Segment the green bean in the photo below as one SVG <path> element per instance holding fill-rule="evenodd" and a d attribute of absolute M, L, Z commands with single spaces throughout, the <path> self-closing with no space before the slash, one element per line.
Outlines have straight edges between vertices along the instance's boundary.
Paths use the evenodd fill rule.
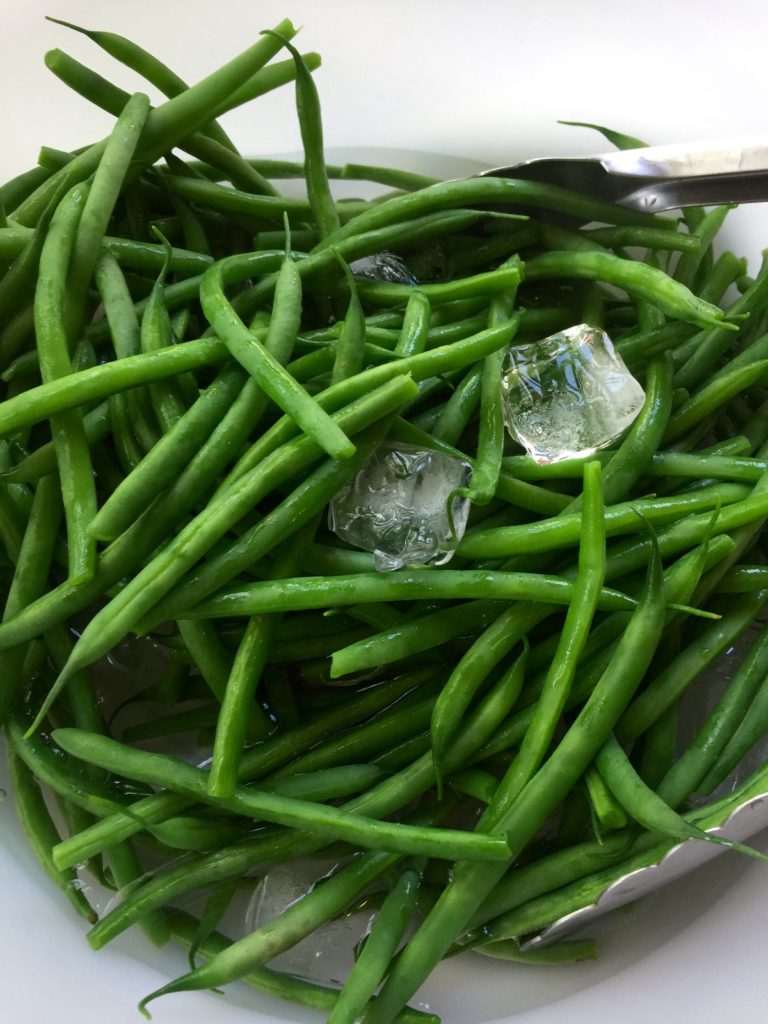
<path fill-rule="evenodd" d="M 409 373 L 417 382 L 472 363 L 509 342 L 518 328 L 517 316 L 505 324 L 485 330 L 460 342 L 409 356 L 367 369 L 356 376 L 331 387 L 317 396 L 317 402 L 327 411 L 337 409 L 346 402 L 353 401 L 373 389 L 403 373 Z M 264 457 L 295 434 L 296 428 L 290 417 L 282 417 L 255 443 L 225 479 L 223 487 L 228 486 L 259 463 Z M 0 430 L 2 427 L 2 406 L 0 406 Z"/>
<path fill-rule="evenodd" d="M 455 445 L 466 428 L 480 400 L 483 373 L 481 365 L 474 365 L 452 392 L 430 432 L 431 436 L 438 441 L 451 445 Z M 496 357 L 500 360 L 504 358 L 503 349 L 491 356 L 487 356 L 485 360 Z"/>
<path fill-rule="evenodd" d="M 140 74 L 170 99 L 189 88 L 186 83 L 161 61 L 132 41 L 115 33 L 87 29 L 69 22 L 47 16 L 47 20 L 82 34 L 86 36 L 121 63 Z M 217 123 L 213 122 L 201 130 L 224 145 L 234 148 L 228 136 Z"/>
<path fill-rule="evenodd" d="M 340 766 L 299 775 L 293 774 L 279 779 L 261 782 L 260 788 L 278 795 L 311 801 L 317 801 L 341 798 L 365 790 L 382 780 L 388 774 L 377 765 L 368 764 L 362 765 L 347 764 Z"/>
<path fill-rule="evenodd" d="M 415 287 L 429 300 L 432 306 L 448 302 L 452 302 L 477 295 L 491 295 L 517 286 L 521 279 L 521 271 L 519 261 L 514 261 L 513 265 L 506 265 L 499 269 L 449 282 L 434 284 L 409 285 L 365 280 L 358 283 L 359 294 L 369 304 L 377 306 L 406 305 Z"/>
<path fill-rule="evenodd" d="M 741 721 L 768 671 L 768 630 L 764 628 L 736 672 L 691 744 L 665 775 L 657 788 L 658 796 L 672 807 L 678 807 L 702 783 L 726 749 L 737 741 Z"/>
<path fill-rule="evenodd" d="M 744 593 L 764 589 L 768 580 L 767 567 L 760 565 L 736 565 L 730 569 L 717 583 L 714 589 L 714 593 Z"/>
<path fill-rule="evenodd" d="M 726 251 L 720 255 L 699 291 L 699 295 L 707 301 L 720 303 L 728 288 L 746 271 L 746 260 L 737 258 L 732 252 Z"/>
<path fill-rule="evenodd" d="M 600 464 L 588 461 L 584 470 L 584 510 L 578 567 L 572 598 L 557 648 L 542 688 L 541 696 L 516 756 L 503 779 L 504 799 L 511 801 L 515 799 L 534 775 L 546 755 L 571 689 L 579 660 L 592 624 L 605 574 L 605 537 Z M 438 717 L 439 700 L 433 718 L 433 745 L 437 736 L 447 742 L 439 727 L 442 723 Z M 453 717 L 453 729 L 459 720 Z"/>
<path fill-rule="evenodd" d="M 8 717 L 6 724 L 6 733 L 9 743 L 39 782 L 47 786 L 57 795 L 73 806 L 77 806 L 96 815 L 109 815 L 123 809 L 126 803 L 125 795 L 117 787 L 104 784 L 89 774 L 90 769 L 71 760 L 60 750 L 54 751 L 50 745 L 36 737 L 25 739 L 24 733 L 27 722 L 15 709 Z M 54 853 L 54 862 L 59 869 L 75 866 L 74 864 L 64 866 L 58 863 Z"/>
<path fill-rule="evenodd" d="M 289 766 L 280 769 L 273 775 L 278 778 L 290 772 L 312 771 L 335 764 L 346 763 L 352 758 L 371 757 L 388 749 L 396 742 L 410 739 L 427 728 L 434 703 L 434 694 L 416 703 L 406 702 L 403 707 L 398 706 L 374 719 L 369 725 L 359 727 L 342 737 L 334 737 L 295 759 Z"/>
<path fill-rule="evenodd" d="M 272 195 L 260 195 L 238 189 L 221 186 L 209 181 L 170 174 L 163 177 L 164 184 L 180 197 L 206 209 L 235 214 L 248 214 L 253 216 L 281 221 L 284 214 L 303 220 L 312 214 L 308 200 Z"/>
<path fill-rule="evenodd" d="M 265 581 L 231 589 L 195 606 L 184 614 L 190 617 L 215 617 L 260 614 L 265 611 L 299 611 L 319 607 L 340 606 L 371 601 L 453 599 L 480 597 L 501 600 L 526 600 L 568 604 L 571 599 L 573 587 L 570 581 L 557 577 L 531 573 L 493 572 L 478 570 L 441 570 L 437 572 L 426 570 L 402 570 L 395 575 L 361 574 L 325 578 L 301 577 L 275 584 Z M 635 601 L 623 594 L 605 587 L 600 596 L 599 608 L 631 610 Z"/>
<path fill-rule="evenodd" d="M 719 330 L 727 333 L 739 330 L 735 324 L 723 322 L 723 312 L 717 307 L 701 301 L 686 288 L 652 266 L 625 259 L 608 253 L 590 252 L 548 252 L 525 262 L 525 279 L 530 280 L 572 277 L 601 280 L 625 289 L 632 294 L 648 300 L 670 316 L 704 327 L 718 326 Z"/>
<path fill-rule="evenodd" d="M 93 618 L 81 635 L 76 650 L 45 702 L 48 706 L 72 672 L 95 660 L 107 651 L 127 633 L 142 615 L 149 611 L 202 555 L 264 495 L 305 466 L 316 460 L 320 453 L 316 444 L 307 437 L 278 450 L 255 471 L 228 490 L 223 497 L 194 520 L 123 588 L 110 604 Z M 406 378 L 398 378 L 337 415 L 338 422 L 351 424 L 352 432 L 376 422 L 399 405 L 413 393 L 413 383 Z M 267 550 L 273 538 L 263 529 L 259 538 Z M 343 474 L 350 471 L 344 464 L 332 468 Z M 622 594 L 607 600 L 629 601 Z M 298 524 L 294 523 L 287 530 L 295 529 Z"/>
<path fill-rule="evenodd" d="M 146 455 L 138 466 L 112 493 L 96 514 L 90 528 L 91 535 L 101 540 L 111 540 L 124 531 L 146 508 L 149 501 L 177 477 L 204 441 L 208 438 L 225 411 L 242 391 L 245 373 L 237 366 L 225 366 L 199 398 Z"/>
<path fill-rule="evenodd" d="M 197 731 L 215 725 L 219 707 L 217 702 L 211 703 L 144 721 L 128 727 L 121 731 L 121 740 L 127 743 L 142 742 L 146 740 L 175 734 L 180 732 Z"/>
<path fill-rule="evenodd" d="M 107 855 L 107 859 L 110 871 L 116 887 L 120 891 L 126 890 L 136 882 L 142 875 L 142 871 L 135 853 L 130 844 L 124 843 L 111 848 Z M 161 913 L 147 915 L 139 925 L 146 936 L 155 946 L 160 947 L 166 944 L 171 936 L 169 925 Z"/>
<path fill-rule="evenodd" d="M 657 864 L 678 841 L 667 839 L 658 842 L 652 833 L 642 833 L 620 857 L 618 866 L 609 867 L 525 903 L 492 923 L 486 933 L 494 938 L 504 938 L 510 935 L 521 936 L 543 927 L 560 917 L 599 900 L 600 896 L 617 878 L 638 869 Z M 726 799 L 684 815 L 687 821 L 705 830 L 722 825 L 736 807 L 765 785 L 764 777 L 759 772 Z M 622 840 L 621 834 L 607 839 Z"/>
<path fill-rule="evenodd" d="M 313 78 L 300 54 L 288 39 L 278 33 L 271 32 L 285 47 L 294 59 L 296 76 L 296 106 L 304 153 L 304 170 L 310 207 L 321 238 L 325 238 L 339 227 L 339 217 L 330 191 L 324 156 L 322 123 L 319 98 Z"/>
<path fill-rule="evenodd" d="M 359 695 L 340 707 L 324 713 L 290 731 L 275 736 L 245 752 L 240 764 L 239 775 L 241 782 L 257 778 L 289 762 L 312 745 L 360 722 L 377 713 L 429 678 L 430 671 L 420 668 L 404 675 L 392 682 L 385 683 Z M 190 805 L 190 801 L 174 795 L 165 793 L 134 802 L 127 813 L 108 818 L 80 834 L 62 842 L 54 852 L 54 861 L 61 867 L 73 865 L 101 850 L 138 832 L 148 823 L 160 822 L 182 811 Z"/>
<path fill-rule="evenodd" d="M 627 816 L 620 804 L 606 785 L 602 777 L 593 764 L 587 770 L 585 777 L 585 783 L 589 798 L 591 810 L 595 822 L 594 829 L 599 836 L 602 831 L 612 831 L 623 828 L 627 825 Z"/>
<path fill-rule="evenodd" d="M 321 1010 L 332 1010 L 339 997 L 338 990 L 325 987 L 260 966 L 253 969 L 240 980 L 270 995 Z M 191 943 L 197 928 L 197 922 L 183 911 L 175 909 L 169 913 L 169 924 L 175 936 L 187 946 Z M 209 959 L 228 948 L 230 942 L 218 933 L 214 932 L 199 943 L 198 952 Z M 438 1017 L 406 1007 L 396 1018 L 396 1024 L 439 1024 Z"/>
<path fill-rule="evenodd" d="M 768 860 L 766 856 L 740 843 L 701 830 L 674 811 L 663 799 L 643 782 L 615 737 L 611 735 L 597 755 L 595 762 L 601 775 L 610 789 L 632 817 L 647 830 L 676 839 L 695 839 L 709 841 L 738 851 L 762 860 Z"/>
<path fill-rule="evenodd" d="M 207 963 L 159 989 L 143 1000 L 139 1007 L 145 1012 L 147 1002 L 160 996 L 176 992 L 206 988 L 236 980 L 298 941 L 349 904 L 369 885 L 398 862 L 396 856 L 379 852 L 369 852 L 353 861 L 336 874 L 296 902 L 278 917 L 244 938 L 234 943 Z"/>
<path fill-rule="evenodd" d="M 0 234 L 5 242 L 15 238 L 16 244 L 12 252 L 3 246 L 3 255 L 15 257 L 13 264 L 0 281 L 0 317 L 3 323 L 13 322 L 12 317 L 23 312 L 33 295 L 41 250 L 54 212 L 60 197 L 55 195 L 33 232 L 20 229 L 3 228 Z M 15 352 L 9 344 L 8 327 L 3 331 L 3 369 Z"/>
<path fill-rule="evenodd" d="M 438 183 L 439 179 L 404 170 L 353 163 L 346 163 L 341 169 L 340 177 L 345 180 L 359 180 L 370 181 L 404 191 L 411 191 L 429 186 Z"/>
<path fill-rule="evenodd" d="M 151 381 L 172 377 L 187 371 L 223 362 L 229 357 L 225 345 L 216 338 L 211 337 L 189 342 L 156 352 L 144 353 L 95 366 L 43 384 L 0 404 L 0 432 L 4 435 L 62 413 Z"/>
<path fill-rule="evenodd" d="M 512 555 L 551 551 L 574 544 L 578 539 L 581 527 L 581 515 L 577 512 L 542 520 L 532 523 L 471 532 L 464 537 L 458 546 L 457 553 L 469 558 L 508 557 Z M 722 506 L 724 513 L 731 503 L 738 505 L 749 498 L 749 491 L 739 484 L 719 484 L 664 498 L 642 498 L 609 506 L 605 511 L 606 536 L 639 532 L 642 528 L 642 522 L 636 514 L 636 509 L 653 524 L 678 521 L 682 516 Z"/>
<path fill-rule="evenodd" d="M 232 659 L 231 653 L 225 648 L 210 623 L 181 620 L 178 624 L 180 634 L 184 644 L 201 673 L 210 690 L 220 703 L 223 698 L 227 679 L 231 669 Z M 269 731 L 265 727 L 264 732 Z"/>
<path fill-rule="evenodd" d="M 287 235 L 286 230 L 269 230 L 267 231 L 259 231 L 254 238 L 254 246 L 256 250 L 278 248 L 286 245 Z M 308 253 L 318 241 L 318 234 L 314 229 L 308 228 L 290 230 L 290 236 L 292 245 L 298 250 Z"/>
<path fill-rule="evenodd" d="M 114 258 L 109 253 L 102 253 L 96 263 L 95 282 L 105 309 L 105 316 L 110 332 L 115 353 L 121 359 L 138 354 L 141 350 L 141 330 L 138 316 L 126 281 L 121 269 Z M 146 451 L 153 447 L 157 438 L 153 412 L 149 400 L 149 393 L 144 389 L 128 393 L 124 400 L 127 415 L 131 420 L 138 444 Z"/>
<path fill-rule="evenodd" d="M 111 433 L 118 461 L 124 474 L 129 474 L 140 462 L 143 454 L 131 425 L 126 398 L 124 394 L 112 395 L 105 405 L 108 411 L 105 435 Z M 91 535 L 95 536 L 93 529 L 94 516 L 90 529 Z"/>
<path fill-rule="evenodd" d="M 296 828 L 309 828 L 314 832 L 375 850 L 428 856 L 454 860 L 461 858 L 503 860 L 507 857 L 507 843 L 501 836 L 483 836 L 451 829 L 431 829 L 377 821 L 355 813 L 292 797 L 277 796 L 262 790 L 238 787 L 233 797 L 213 797 L 207 790 L 207 773 L 175 758 L 136 750 L 122 745 L 113 740 L 74 729 L 56 729 L 51 736 L 66 752 L 85 761 L 140 781 L 150 781 L 180 794 L 244 816 L 259 818 Z"/>
<path fill-rule="evenodd" d="M 51 568 L 56 539 L 62 514 L 61 490 L 57 479 L 51 475 L 38 484 L 23 535 L 19 540 L 13 577 L 9 585 L 3 618 L 10 619 L 44 591 Z M 0 721 L 4 721 L 16 698 L 22 679 L 23 664 L 27 651 L 25 645 L 7 651 L 4 660 L 4 684 L 0 690 Z"/>
<path fill-rule="evenodd" d="M 426 348 L 430 326 L 431 308 L 429 300 L 421 291 L 415 290 L 409 298 L 404 314 L 401 328 L 394 349 L 396 355 L 403 358 L 418 354 Z"/>
<path fill-rule="evenodd" d="M 698 251 L 682 254 L 674 271 L 674 277 L 688 287 L 693 287 L 697 274 L 711 253 L 712 244 L 731 210 L 735 208 L 732 204 L 714 208 L 703 215 L 697 225 L 691 229 L 691 237 L 697 239 L 700 243 Z"/>
<path fill-rule="evenodd" d="M 5 211 L 15 210 L 34 190 L 51 176 L 51 172 L 47 167 L 37 166 L 27 171 L 22 173 L 0 186 L 0 200 Z"/>
<path fill-rule="evenodd" d="M 257 864 L 265 864 L 292 854 L 312 852 L 323 846 L 323 840 L 304 833 L 297 835 L 267 837 L 245 841 L 201 859 L 197 863 L 172 870 L 145 884 L 141 891 L 130 897 L 90 932 L 89 941 L 97 948 L 126 928 L 136 916 L 144 913 L 151 908 L 168 902 L 172 895 L 188 891 L 196 886 L 236 875 Z M 346 804 L 344 809 L 379 816 L 392 813 L 428 789 L 434 780 L 434 769 L 431 754 L 427 753 L 415 763 L 360 797 Z M 519 685 L 503 680 L 497 685 L 468 719 L 465 728 L 447 759 L 449 770 L 461 764 L 479 748 L 506 714 L 509 706 L 504 691 L 518 692 Z M 522 670 L 524 659 L 518 659 L 518 670 Z"/>
<path fill-rule="evenodd" d="M 709 794 L 725 780 L 748 752 L 765 734 L 768 721 L 768 687 L 764 677 L 741 721 L 733 734 L 727 741 L 724 748 L 697 787 L 700 793 Z M 716 714 L 724 706 L 720 703 L 711 717 L 716 720 Z M 707 722 L 700 735 L 704 734 Z M 729 699 L 724 694 L 724 701 Z"/>
<path fill-rule="evenodd" d="M 68 289 L 67 330 L 70 337 L 79 331 L 83 321 L 88 288 L 94 273 L 99 254 L 99 249 L 129 168 L 149 111 L 149 98 L 138 92 L 125 105 L 107 142 L 84 203 L 72 247 L 67 285 Z"/>
<path fill-rule="evenodd" d="M 680 722 L 680 709 L 681 701 L 678 701 L 656 720 L 643 737 L 641 757 L 637 771 L 644 783 L 653 790 L 657 790 L 663 778 L 673 765 L 677 754 L 678 736 L 678 729 Z M 673 631 L 668 635 L 667 644 L 672 652 L 677 654 L 679 633 Z"/>
<path fill-rule="evenodd" d="M 480 401 L 480 420 L 476 459 L 470 484 L 465 496 L 476 505 L 487 505 L 498 490 L 504 444 L 504 425 L 502 395 L 502 376 L 505 354 L 501 349 L 484 358 L 482 374 L 482 391 Z M 489 309 L 489 326 L 502 322 L 511 316 L 516 297 L 516 288 L 504 293 L 500 293 L 492 299 Z M 517 257 L 512 257 L 506 265 L 519 263 Z"/>
<path fill-rule="evenodd" d="M 590 228 L 582 232 L 583 236 L 611 249 L 621 248 L 627 246 L 639 246 L 654 249 L 679 251 L 683 253 L 699 254 L 703 242 L 699 236 L 648 228 L 631 227 L 609 228 Z"/>
<path fill-rule="evenodd" d="M 366 333 L 365 314 L 358 293 L 356 282 L 348 265 L 339 257 L 340 262 L 348 283 L 350 294 L 349 302 L 336 346 L 335 356 L 330 383 L 335 384 L 357 374 L 363 369 Z"/>
<path fill-rule="evenodd" d="M 688 359 L 675 373 L 675 384 L 690 389 L 702 384 L 717 365 L 720 358 L 733 342 L 732 336 L 720 327 L 705 333 Z M 732 304 L 727 311 L 727 317 L 731 319 L 741 317 L 745 314 L 751 315 L 764 309 L 768 300 L 768 258 L 764 258 L 760 271 L 753 285 Z"/>
<path fill-rule="evenodd" d="M 641 475 L 653 477 L 677 477 L 697 479 L 708 478 L 754 483 L 758 480 L 768 465 L 761 460 L 736 456 L 662 451 L 654 453 Z M 584 459 L 575 459 L 546 465 L 538 464 L 528 456 L 512 456 L 504 459 L 502 465 L 513 476 L 528 481 L 567 479 L 578 479 L 583 472 Z M 605 466 L 614 456 L 608 451 L 592 455 Z"/>
<path fill-rule="evenodd" d="M 276 623 L 274 615 L 250 618 L 239 645 L 226 686 L 221 709 L 216 726 L 208 785 L 208 790 L 212 796 L 231 797 L 234 793 L 237 785 L 239 765 L 246 739 L 247 710 L 252 703 L 265 664 L 269 655 Z M 271 575 L 275 580 L 291 575 L 300 563 L 306 544 L 312 539 L 300 531 L 277 560 Z"/>
<path fill-rule="evenodd" d="M 718 621 L 707 624 L 699 635 L 696 643 L 688 647 L 663 671 L 655 678 L 627 709 L 617 729 L 617 737 L 623 742 L 641 735 L 677 698 L 705 667 L 732 644 L 734 640 L 747 628 L 759 610 L 768 599 L 768 590 L 742 596 L 731 603 Z"/>
<path fill-rule="evenodd" d="M 164 283 L 168 268 L 170 245 L 163 239 L 166 252 L 165 262 L 153 286 L 141 321 L 140 338 L 141 350 L 146 353 L 157 351 L 170 347 L 173 342 L 173 333 L 169 314 L 164 301 Z M 175 380 L 162 380 L 149 385 L 150 401 L 162 433 L 167 433 L 177 424 L 187 410 Z"/>
<path fill-rule="evenodd" d="M 605 203 L 598 202 L 557 187 L 519 180 L 490 177 L 479 177 L 464 180 L 443 182 L 391 200 L 387 204 L 375 207 L 361 214 L 329 236 L 321 245 L 334 246 L 356 234 L 402 221 L 434 211 L 470 206 L 480 203 L 532 206 L 543 209 L 554 209 L 583 218 L 585 222 L 602 221 L 606 223 L 661 227 L 674 227 L 673 223 L 645 214 L 640 214 Z"/>
<path fill-rule="evenodd" d="M 696 336 L 695 329 L 690 325 L 676 320 L 660 326 L 642 330 L 627 335 L 617 341 L 616 349 L 631 369 L 643 365 L 647 358 L 672 349 L 674 355 L 686 340 Z"/>
<path fill-rule="evenodd" d="M 564 120 L 558 120 L 558 124 L 569 126 L 587 128 L 598 132 L 604 136 L 606 140 L 620 150 L 628 150 L 640 148 L 646 148 L 648 144 L 637 138 L 621 133 L 600 125 L 585 122 Z"/>
<path fill-rule="evenodd" d="M 625 496 L 640 478 L 659 447 L 671 410 L 671 368 L 665 356 L 655 356 L 649 360 L 645 385 L 645 398 L 643 406 L 618 450 L 606 467 L 603 478 L 604 501 L 608 506 Z"/>
<path fill-rule="evenodd" d="M 383 979 L 413 913 L 421 881 L 421 873 L 413 868 L 406 868 L 400 874 L 385 899 L 366 938 L 365 944 L 348 977 L 337 1002 L 328 1019 L 328 1024 L 343 1024 L 347 1021 L 359 1019 L 366 1005 Z"/>
<path fill-rule="evenodd" d="M 597 959 L 597 946 L 594 939 L 566 940 L 544 948 L 522 949 L 517 941 L 513 940 L 500 940 L 479 944 L 474 950 L 482 955 L 525 964 L 544 965 L 562 965 Z"/>
<path fill-rule="evenodd" d="M 40 255 L 39 277 L 35 293 L 35 329 L 44 385 L 56 385 L 61 378 L 71 377 L 72 366 L 69 355 L 66 323 L 67 275 L 80 219 L 87 200 L 88 190 L 78 185 L 68 192 L 54 216 Z M 81 416 L 77 410 L 70 410 L 53 416 L 51 426 L 62 488 L 67 529 L 69 575 L 74 580 L 92 575 L 96 561 L 96 543 L 88 537 L 87 529 L 96 511 L 96 496 L 90 454 Z M 18 397 L 27 400 L 27 394 Z"/>
<path fill-rule="evenodd" d="M 487 804 L 491 801 L 498 784 L 496 776 L 477 768 L 471 768 L 458 772 L 452 773 L 448 781 L 452 789 Z"/>
<path fill-rule="evenodd" d="M 665 444 L 678 439 L 733 397 L 765 377 L 768 372 L 768 360 L 762 360 L 757 362 L 738 367 L 718 379 L 713 380 L 698 391 L 672 414 L 663 438 Z"/>
<path fill-rule="evenodd" d="M 60 839 L 36 780 L 19 756 L 13 750 L 9 750 L 8 762 L 10 779 L 13 789 L 17 812 L 22 829 L 43 869 L 54 884 L 63 891 L 77 912 L 93 925 L 98 917 L 78 884 L 77 874 L 72 868 L 60 869 L 54 865 L 50 851 Z"/>
<path fill-rule="evenodd" d="M 224 66 L 150 113 L 136 155 L 137 160 L 150 165 L 164 153 L 172 149 L 176 143 L 209 122 L 211 108 L 216 109 L 270 60 L 280 48 L 271 38 L 262 38 Z M 85 180 L 96 168 L 105 148 L 105 140 L 87 148 L 65 167 L 51 176 L 14 211 L 14 218 L 23 225 L 33 225 L 63 179 L 73 183 Z M 282 21 L 276 29 L 288 37 L 296 33 L 289 21 Z"/>
<path fill-rule="evenodd" d="M 288 413 L 310 437 L 317 439 L 322 448 L 335 458 L 348 458 L 354 451 L 354 447 L 341 430 L 283 367 L 247 329 L 227 300 L 223 290 L 223 283 L 229 270 L 236 267 L 239 273 L 248 273 L 251 261 L 246 257 L 234 256 L 214 265 L 203 277 L 200 288 L 200 300 L 209 322 L 225 343 L 232 354 L 257 381 L 268 396 Z"/>
<path fill-rule="evenodd" d="M 608 736 L 650 662 L 664 616 L 664 596 L 660 559 L 656 550 L 649 572 L 645 590 L 607 669 L 586 704 L 549 759 L 510 806 L 492 803 L 481 818 L 481 827 L 492 824 L 511 830 L 513 858 L 523 849 L 570 788 Z M 478 906 L 497 883 L 503 873 L 503 868 L 483 868 L 463 863 L 456 866 L 451 881 L 417 933 L 401 953 L 384 986 L 376 1005 L 369 1014 L 370 1024 L 384 1024 L 392 1019 L 466 925 Z"/>
<path fill-rule="evenodd" d="M 24 531 L 23 516 L 10 496 L 6 485 L 0 484 L 0 536 L 9 561 L 13 565 L 18 559 Z"/>

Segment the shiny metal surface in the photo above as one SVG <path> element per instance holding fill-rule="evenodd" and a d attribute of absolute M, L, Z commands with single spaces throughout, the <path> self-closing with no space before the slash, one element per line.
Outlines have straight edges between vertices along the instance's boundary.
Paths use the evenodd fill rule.
<path fill-rule="evenodd" d="M 768 201 L 768 139 L 761 137 L 698 143 L 668 145 L 613 152 L 585 158 L 542 158 L 507 167 L 495 168 L 482 172 L 483 176 L 520 178 L 560 186 L 639 211 L 655 212 L 695 205 L 759 202 Z"/>
<path fill-rule="evenodd" d="M 553 922 L 522 944 L 524 949 L 535 949 L 552 944 L 606 913 L 640 898 L 670 883 L 725 852 L 724 847 L 690 838 L 674 846 L 656 863 L 630 871 L 606 886 L 595 901 Z M 743 841 L 755 835 L 768 825 L 768 793 L 763 792 L 751 796 L 733 810 L 719 827 L 707 829 L 710 833 L 734 840 Z"/>

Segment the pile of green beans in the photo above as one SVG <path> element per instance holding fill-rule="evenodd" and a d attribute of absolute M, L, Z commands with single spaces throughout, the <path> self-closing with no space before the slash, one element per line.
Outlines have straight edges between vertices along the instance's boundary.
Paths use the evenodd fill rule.
<path fill-rule="evenodd" d="M 130 94 L 58 49 L 45 62 L 66 85 L 116 118 L 107 138 L 69 152 L 42 147 L 38 166 L 0 186 L 0 716 L 20 823 L 45 872 L 88 923 L 95 950 L 136 923 L 157 946 L 175 938 L 190 949 L 190 971 L 143 999 L 241 981 L 323 1012 L 330 1024 L 437 1022 L 407 1004 L 437 962 L 466 948 L 521 963 L 571 963 L 596 955 L 587 939 L 527 954 L 525 936 L 591 901 L 623 872 L 654 863 L 681 839 L 700 843 L 742 798 L 765 790 L 766 766 L 723 800 L 718 790 L 768 731 L 768 577 L 762 529 L 768 519 L 768 259 L 751 279 L 741 258 L 713 247 L 729 208 L 665 216 L 636 213 L 552 186 L 495 177 L 443 182 L 394 168 L 326 165 L 315 71 L 320 57 L 294 48 L 295 27 L 284 20 L 221 69 L 191 87 L 157 57 L 122 36 L 71 26 L 163 95 Z M 548 465 L 536 464 L 503 429 L 502 396 L 507 350 L 584 321 L 606 330 L 647 394 L 637 420 L 608 450 Z M 328 505 L 383 441 L 420 445 L 470 462 L 470 521 L 451 564 L 376 573 L 371 554 L 345 546 L 326 526 Z M 371 929 L 341 992 L 274 971 L 271 959 L 361 905 L 376 908 Z M 217 119 L 233 107 L 292 84 L 304 161 L 245 158 Z M 244 935 L 218 930 L 238 892 L 253 890 L 274 866 L 334 858 L 338 867 L 289 907 Z M 416 284 L 371 279 L 355 262 L 385 252 L 402 258 Z M 708 714 L 695 715 L 721 655 L 736 648 L 736 666 Z M 85 869 L 120 898 L 100 917 L 77 876 Z M 336 200 L 333 180 L 360 181 L 363 198 Z M 306 198 L 285 197 L 280 182 L 303 177 Z M 641 142 L 605 129 L 609 141 L 625 149 Z M 199 917 L 177 907 L 201 899 Z"/>

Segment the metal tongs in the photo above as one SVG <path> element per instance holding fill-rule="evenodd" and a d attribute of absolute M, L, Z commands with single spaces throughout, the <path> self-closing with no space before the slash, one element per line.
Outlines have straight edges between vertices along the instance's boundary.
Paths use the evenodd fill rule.
<path fill-rule="evenodd" d="M 684 207 L 768 201 L 768 141 L 764 138 L 747 138 L 723 141 L 655 146 L 614 152 L 591 157 L 534 159 L 512 166 L 495 168 L 482 172 L 481 176 L 520 178 L 559 186 L 638 211 L 656 212 Z"/>

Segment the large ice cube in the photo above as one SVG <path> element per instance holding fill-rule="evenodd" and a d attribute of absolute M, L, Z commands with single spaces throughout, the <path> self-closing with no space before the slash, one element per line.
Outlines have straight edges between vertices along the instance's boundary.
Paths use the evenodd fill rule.
<path fill-rule="evenodd" d="M 535 343 L 511 348 L 503 379 L 505 415 L 508 430 L 537 462 L 546 464 L 576 457 L 585 457 L 613 442 L 628 428 L 637 416 L 644 402 L 644 390 L 631 374 L 606 333 L 599 328 L 582 323 Z"/>
<path fill-rule="evenodd" d="M 443 564 L 449 561 L 465 529 L 469 510 L 469 500 L 454 493 L 449 516 L 448 503 L 452 493 L 468 484 L 472 467 L 465 461 L 439 452 L 402 443 L 383 443 L 373 454 L 353 479 L 332 501 L 329 513 L 329 527 L 343 540 L 356 547 L 373 552 L 375 567 L 381 571 L 393 570 L 409 564 Z"/>

